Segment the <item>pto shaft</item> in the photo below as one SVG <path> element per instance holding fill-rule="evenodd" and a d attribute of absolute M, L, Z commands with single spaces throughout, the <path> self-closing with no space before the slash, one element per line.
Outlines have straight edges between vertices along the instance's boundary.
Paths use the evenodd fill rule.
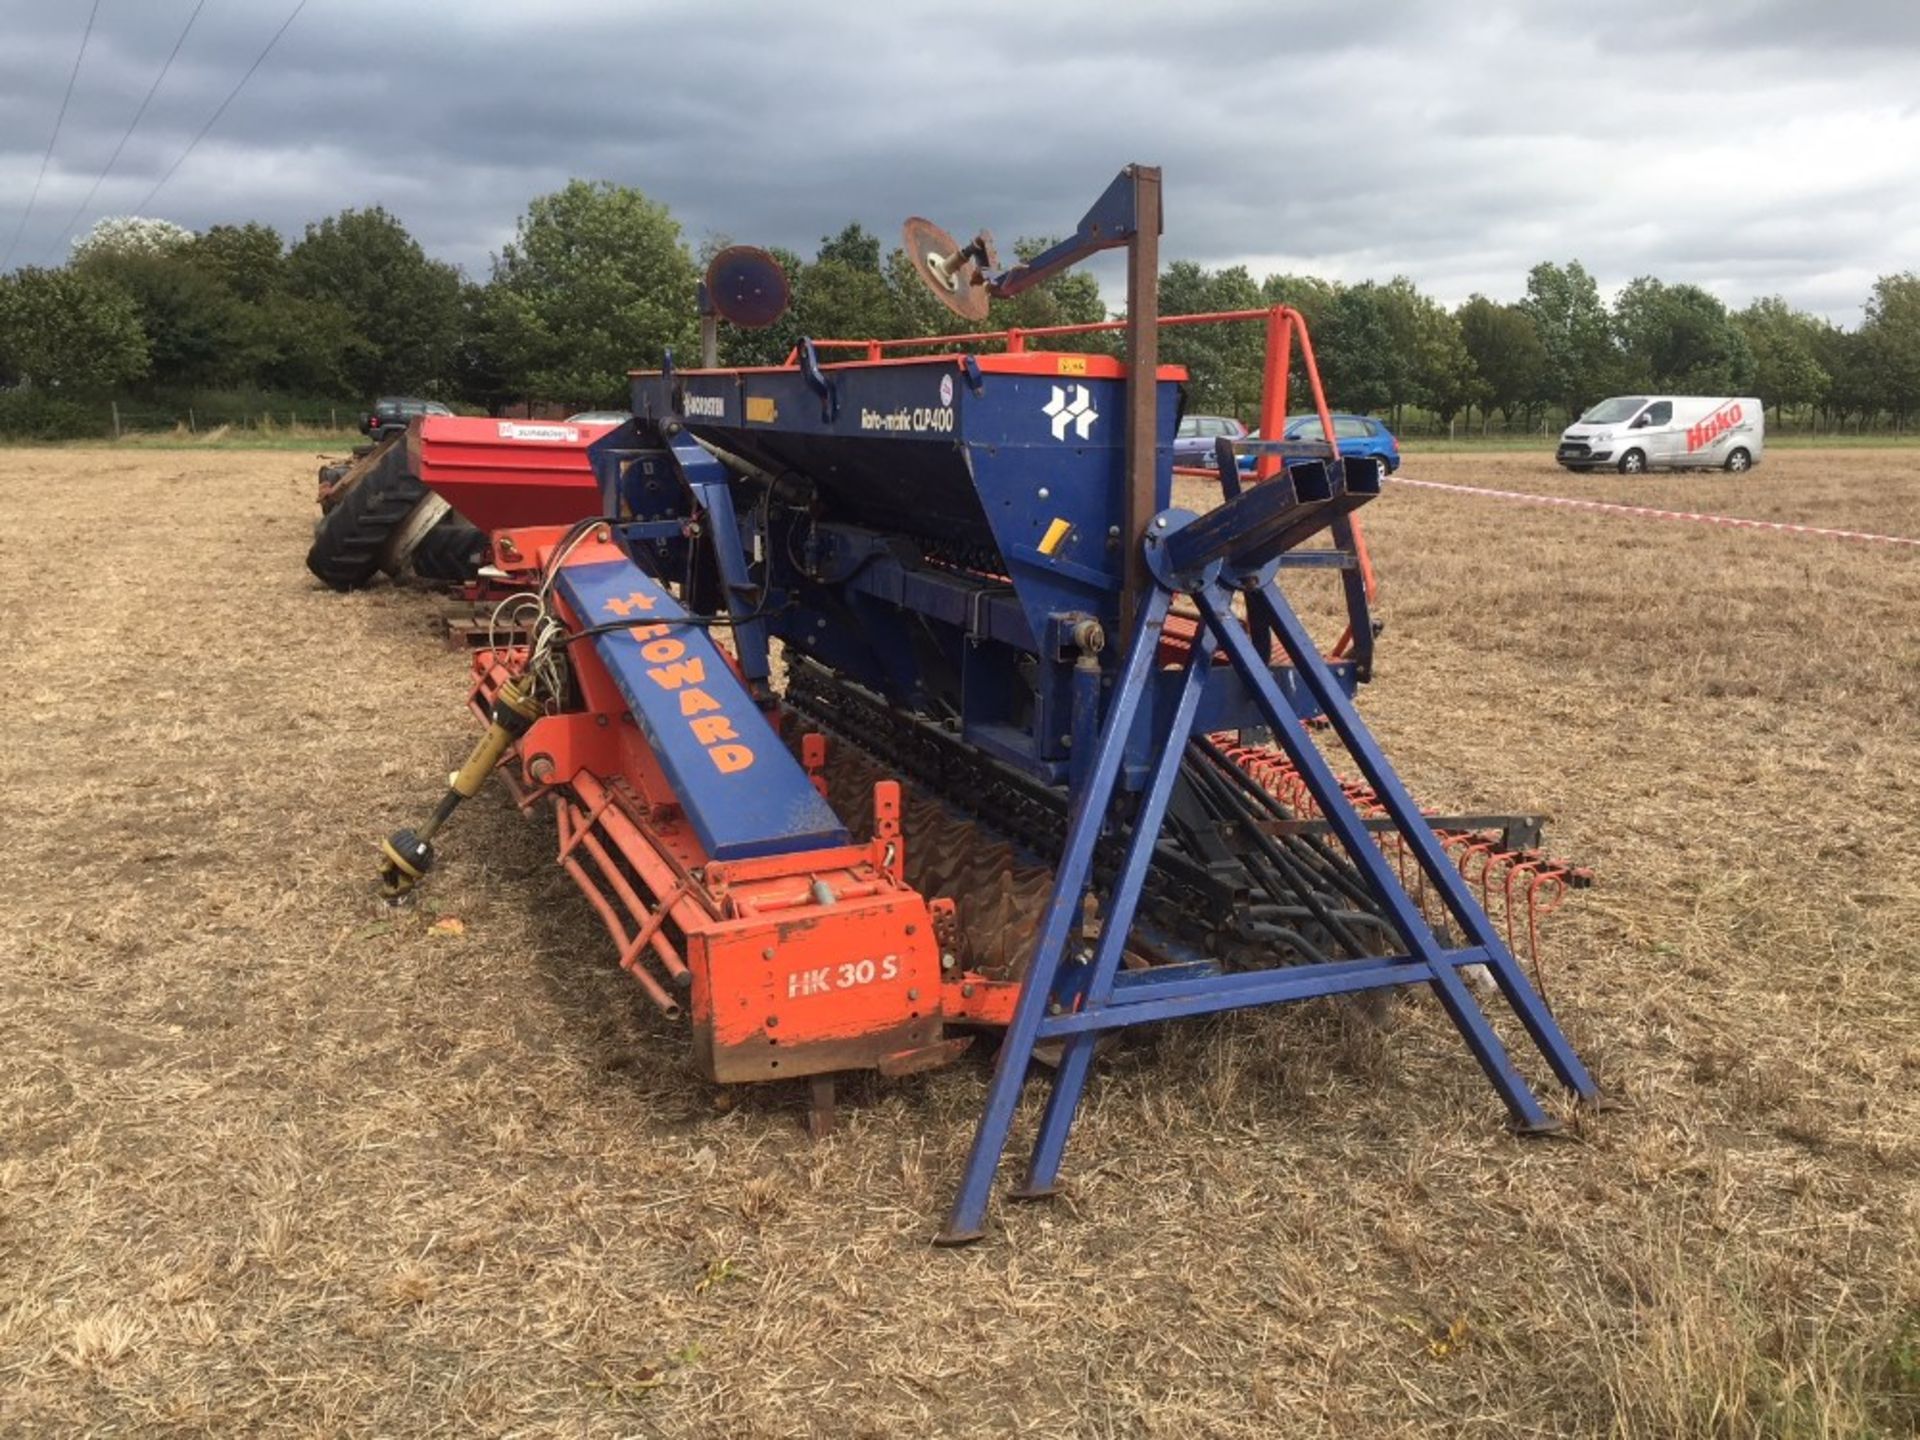
<path fill-rule="evenodd" d="M 403 828 L 381 842 L 381 885 L 383 895 L 392 903 L 406 896 L 433 864 L 432 838 L 462 802 L 476 794 L 509 748 L 542 714 L 530 677 L 516 676 L 504 683 L 496 695 L 488 727 L 461 768 L 450 777 L 448 789 L 425 824 L 417 830 Z"/>

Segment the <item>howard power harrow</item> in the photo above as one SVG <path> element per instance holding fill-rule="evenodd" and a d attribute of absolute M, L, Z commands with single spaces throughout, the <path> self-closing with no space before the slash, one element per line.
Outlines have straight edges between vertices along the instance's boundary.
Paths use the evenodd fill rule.
<path fill-rule="evenodd" d="M 605 923 L 624 966 L 656 1007 L 688 1018 L 701 1071 L 718 1082 L 808 1078 L 823 1120 L 838 1071 L 905 1074 L 951 1061 L 983 1030 L 1001 1037 L 984 1113 L 941 1240 L 976 1239 L 1029 1072 L 1049 1090 L 1019 1194 L 1051 1193 L 1099 1037 L 1137 1025 L 1330 995 L 1430 988 L 1520 1130 L 1553 1128 L 1463 972 L 1481 975 L 1557 1083 L 1588 1100 L 1596 1087 L 1513 953 L 1537 951 L 1536 916 L 1584 876 L 1545 857 L 1531 817 L 1422 815 L 1360 717 L 1351 698 L 1372 665 L 1371 575 L 1354 513 L 1378 494 L 1378 472 L 1319 443 L 1258 442 L 1246 485 L 1227 441 L 1205 478 L 1221 502 L 1200 514 L 1174 504 L 1171 450 L 1186 375 L 1158 364 L 1159 172 L 1135 165 L 1118 176 L 1067 241 L 1005 270 L 984 234 L 962 245 L 923 219 L 907 223 L 907 251 L 942 302 L 967 319 L 1105 248 L 1127 251 L 1128 318 L 1109 325 L 896 342 L 801 342 L 786 365 L 635 372 L 630 420 L 588 447 L 597 489 L 556 513 L 448 495 L 491 533 L 495 582 L 512 585 L 492 642 L 476 652 L 473 702 L 487 732 L 428 824 L 385 842 L 385 887 L 397 898 L 426 874 L 439 825 L 498 768 L 523 806 L 553 813 L 561 862 Z M 1279 435 L 1296 351 L 1323 420 L 1327 412 L 1304 322 L 1284 308 L 1164 321 L 1266 325 L 1265 435 Z M 751 254 L 709 273 L 710 308 L 766 324 L 785 288 Z M 1286 599 L 1282 572 L 1334 574 L 1346 606 L 1346 633 L 1323 653 Z M 1033 350 L 1034 338 L 1119 329 L 1124 355 Z"/>

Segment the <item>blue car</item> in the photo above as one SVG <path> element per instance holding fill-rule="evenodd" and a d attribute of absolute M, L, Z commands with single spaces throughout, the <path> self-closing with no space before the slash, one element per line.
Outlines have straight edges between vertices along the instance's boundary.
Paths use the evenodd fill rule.
<path fill-rule="evenodd" d="M 1336 412 L 1331 417 L 1340 454 L 1349 457 L 1368 457 L 1375 460 L 1384 476 L 1397 472 L 1401 459 L 1397 440 L 1384 423 L 1372 417 Z M 1319 416 L 1310 414 L 1290 417 L 1282 434 L 1284 441 L 1319 442 L 1324 439 Z M 1253 470 L 1256 456 L 1244 452 L 1238 457 L 1241 470 Z M 1259 438 L 1256 430 L 1248 438 Z"/>

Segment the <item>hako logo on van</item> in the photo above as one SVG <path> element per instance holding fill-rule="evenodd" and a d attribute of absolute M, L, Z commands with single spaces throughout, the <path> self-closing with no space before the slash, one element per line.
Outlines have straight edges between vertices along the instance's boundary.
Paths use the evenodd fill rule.
<path fill-rule="evenodd" d="M 725 418 L 725 401 L 723 396 L 710 396 L 686 395 L 683 405 L 683 412 L 686 417 Z"/>
<path fill-rule="evenodd" d="M 1743 418 L 1743 407 L 1736 399 L 1715 412 L 1704 420 L 1688 429 L 1686 438 L 1688 452 L 1695 451 L 1711 444 L 1740 424 Z"/>

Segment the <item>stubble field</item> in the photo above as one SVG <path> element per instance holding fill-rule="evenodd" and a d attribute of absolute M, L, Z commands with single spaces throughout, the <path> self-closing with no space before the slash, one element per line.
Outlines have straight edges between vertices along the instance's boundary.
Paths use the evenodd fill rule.
<path fill-rule="evenodd" d="M 959 1253 L 929 1248 L 985 1090 L 985 1066 L 850 1087 L 837 1134 L 811 1143 L 785 1090 L 718 1095 L 691 1075 L 686 1039 L 634 994 L 595 919 L 552 862 L 552 835 L 488 792 L 453 823 L 421 910 L 389 916 L 371 895 L 375 838 L 423 812 L 471 739 L 459 657 L 436 646 L 431 597 L 390 587 L 339 598 L 305 575 L 312 463 L 287 452 L 0 450 L 0 607 L 13 637 L 0 776 L 7 807 L 0 917 L 0 1433 L 21 1434 L 1496 1436 L 1903 1436 L 1920 1416 L 1920 552 L 1390 489 L 1367 513 L 1388 627 L 1365 711 L 1418 793 L 1438 806 L 1550 810 L 1553 843 L 1599 876 L 1551 920 L 1547 978 L 1558 1013 L 1619 1107 L 1546 1144 L 1508 1138 L 1491 1093 L 1429 1000 L 1405 1004 L 1386 1033 L 1338 1004 L 1184 1027 L 1106 1057 L 1052 1207 L 997 1206 L 989 1240 Z M 1750 477 L 1568 478 L 1530 455 L 1410 457 L 1409 476 L 1920 536 L 1920 451 L 1778 451 Z"/>

